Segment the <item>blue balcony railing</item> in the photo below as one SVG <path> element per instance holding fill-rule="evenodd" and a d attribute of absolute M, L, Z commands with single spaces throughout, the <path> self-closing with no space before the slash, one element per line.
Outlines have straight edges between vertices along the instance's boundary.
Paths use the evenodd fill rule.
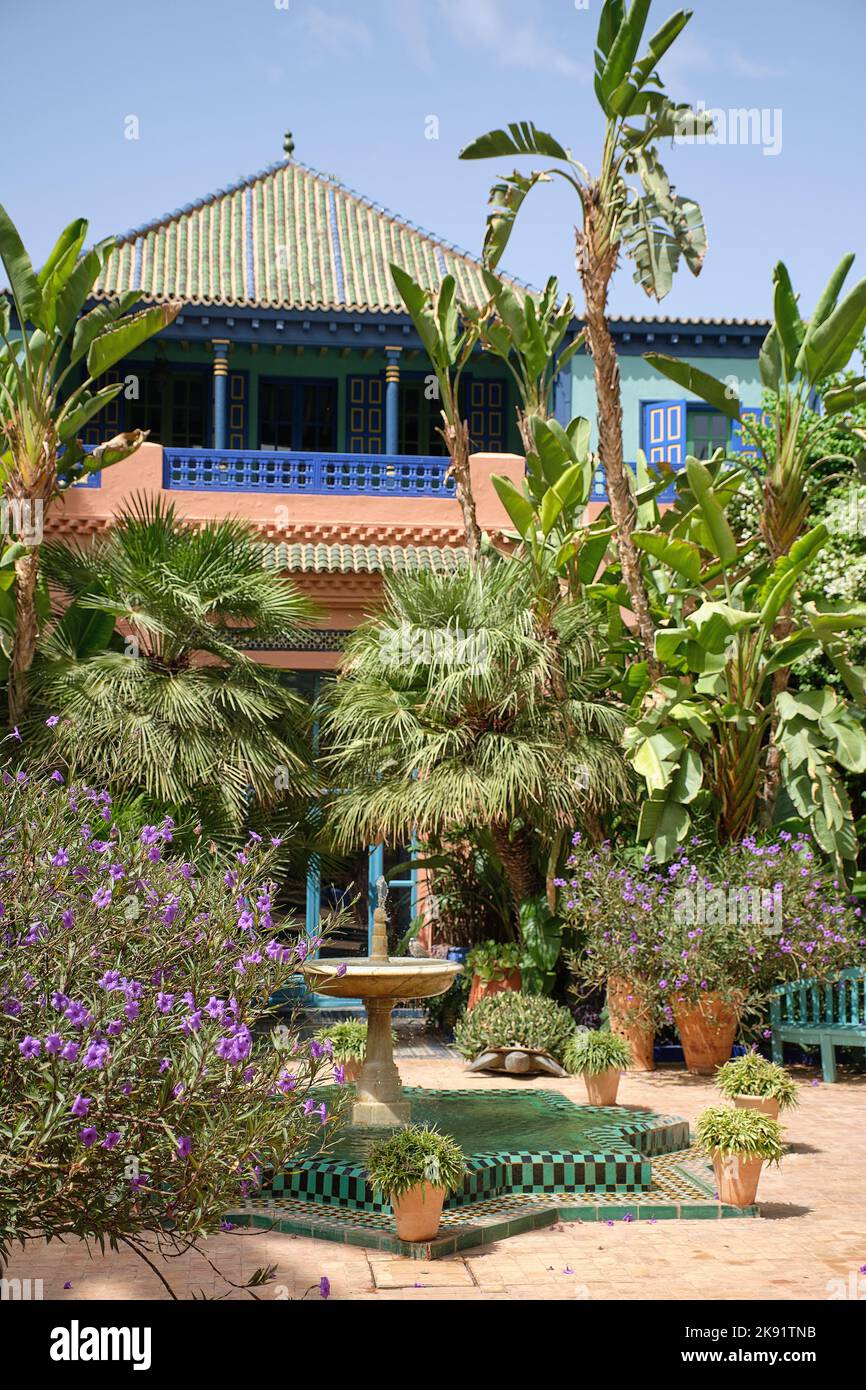
<path fill-rule="evenodd" d="M 402 496 L 450 498 L 454 493 L 454 479 L 446 479 L 447 459 L 443 457 L 356 454 L 165 448 L 163 465 L 163 488 L 170 490 L 237 492 L 260 492 L 309 495 L 350 494 L 395 497 Z"/>

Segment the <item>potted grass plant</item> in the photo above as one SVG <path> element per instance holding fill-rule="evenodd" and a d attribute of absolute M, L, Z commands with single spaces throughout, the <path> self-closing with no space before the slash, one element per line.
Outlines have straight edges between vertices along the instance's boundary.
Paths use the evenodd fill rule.
<path fill-rule="evenodd" d="M 455 1141 L 431 1127 L 410 1124 L 396 1131 L 372 1146 L 367 1162 L 369 1179 L 374 1188 L 379 1189 L 389 1198 L 394 1212 L 398 1236 L 404 1241 L 415 1242 L 431 1240 L 436 1236 L 446 1195 L 460 1186 L 466 1172 L 463 1153 Z"/>
<path fill-rule="evenodd" d="M 615 1106 L 621 1072 L 632 1065 L 632 1053 L 627 1041 L 612 1031 L 576 1031 L 566 1049 L 565 1064 L 568 1072 L 582 1075 L 589 1103 L 596 1106 Z"/>
<path fill-rule="evenodd" d="M 367 1024 L 365 1020 L 346 1019 L 335 1023 L 318 1031 L 315 1038 L 322 1044 L 331 1044 L 334 1064 L 342 1068 L 344 1081 L 351 1084 L 357 1081 L 366 1055 L 367 1039 Z"/>
<path fill-rule="evenodd" d="M 778 1120 L 758 1110 L 725 1106 L 709 1107 L 699 1117 L 694 1131 L 698 1148 L 712 1159 L 720 1202 L 742 1208 L 754 1204 L 763 1162 L 778 1163 L 783 1155 L 782 1132 Z"/>
<path fill-rule="evenodd" d="M 743 1056 L 728 1062 L 718 1070 L 716 1081 L 720 1092 L 737 1107 L 758 1110 L 777 1120 L 780 1112 L 798 1106 L 798 1088 L 796 1082 L 784 1068 L 773 1063 L 754 1050 Z"/>

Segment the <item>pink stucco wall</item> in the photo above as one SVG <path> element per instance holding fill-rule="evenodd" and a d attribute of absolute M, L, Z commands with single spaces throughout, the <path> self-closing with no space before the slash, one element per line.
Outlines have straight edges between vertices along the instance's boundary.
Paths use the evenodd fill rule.
<path fill-rule="evenodd" d="M 329 543 L 460 545 L 463 519 L 456 500 L 420 497 L 402 498 L 340 494 L 325 496 L 236 492 L 226 493 L 173 490 L 162 493 L 163 449 L 157 444 L 145 444 L 133 457 L 103 472 L 101 488 L 73 488 L 50 510 L 48 532 L 85 533 L 104 528 L 135 494 L 162 494 L 171 500 L 180 516 L 193 522 L 241 516 L 250 521 L 265 537 L 290 542 L 323 541 Z M 491 473 L 500 473 L 519 483 L 525 463 L 517 455 L 479 454 L 472 457 L 471 470 L 480 528 L 490 531 L 509 529 L 509 522 L 492 485 Z"/>

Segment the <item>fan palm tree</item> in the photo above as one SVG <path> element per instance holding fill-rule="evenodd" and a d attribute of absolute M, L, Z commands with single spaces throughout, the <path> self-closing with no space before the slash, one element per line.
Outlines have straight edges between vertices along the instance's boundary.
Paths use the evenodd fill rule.
<path fill-rule="evenodd" d="M 544 886 L 536 859 L 547 856 L 577 819 L 597 816 L 629 798 L 629 778 L 619 747 L 625 718 L 606 694 L 610 672 L 600 664 L 594 616 L 586 606 L 562 601 L 549 617 L 558 640 L 539 628 L 530 568 L 511 559 L 495 558 L 488 566 L 447 577 L 422 574 L 391 579 L 382 613 L 357 630 L 348 643 L 343 669 L 323 705 L 322 741 L 331 785 L 340 789 L 327 808 L 331 830 L 342 844 L 442 835 L 467 827 L 488 827 L 509 883 L 516 917 L 520 904 Z"/>
<path fill-rule="evenodd" d="M 73 601 L 40 644 L 33 694 L 41 713 L 61 716 L 54 734 L 77 775 L 103 778 L 109 768 L 114 784 L 143 793 L 151 806 L 197 820 L 215 838 L 238 831 L 256 808 L 274 808 L 289 795 L 310 796 L 315 786 L 306 731 L 307 707 L 272 671 L 241 652 L 240 643 L 291 641 L 314 613 L 309 603 L 288 580 L 262 567 L 260 552 L 244 522 L 227 520 L 195 529 L 178 523 L 171 505 L 139 498 L 119 518 L 108 536 L 87 547 L 48 542 L 43 548 L 43 565 L 50 584 Z"/>

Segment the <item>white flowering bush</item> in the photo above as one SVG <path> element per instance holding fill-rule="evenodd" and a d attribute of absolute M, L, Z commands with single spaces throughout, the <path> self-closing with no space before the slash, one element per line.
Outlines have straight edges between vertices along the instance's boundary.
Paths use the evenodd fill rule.
<path fill-rule="evenodd" d="M 191 862 L 173 854 L 171 820 L 123 832 L 113 822 L 110 798 L 104 791 L 64 785 L 61 773 L 41 776 L 5 772 L 0 815 L 0 1265 L 15 1242 L 71 1235 L 112 1245 L 176 1253 L 216 1230 L 271 1169 L 278 1169 L 331 1134 L 342 1093 L 318 1085 L 335 1080 L 328 1047 L 301 1043 L 291 1030 L 275 1028 L 268 1001 L 283 986 L 313 943 L 281 931 L 274 916 L 268 861 L 278 847 L 253 838 L 226 864 Z"/>

